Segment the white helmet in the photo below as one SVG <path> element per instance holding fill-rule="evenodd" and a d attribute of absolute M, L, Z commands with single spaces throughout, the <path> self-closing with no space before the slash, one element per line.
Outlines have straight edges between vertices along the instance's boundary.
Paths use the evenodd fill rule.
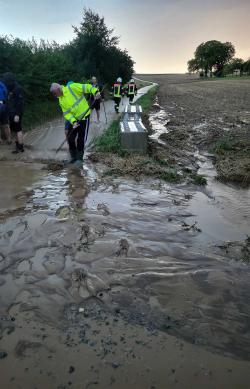
<path fill-rule="evenodd" d="M 122 82 L 122 78 L 120 77 L 118 77 L 117 80 L 117 82 L 121 83 Z"/>
<path fill-rule="evenodd" d="M 133 78 L 130 80 L 130 83 L 134 83 L 135 82 Z"/>

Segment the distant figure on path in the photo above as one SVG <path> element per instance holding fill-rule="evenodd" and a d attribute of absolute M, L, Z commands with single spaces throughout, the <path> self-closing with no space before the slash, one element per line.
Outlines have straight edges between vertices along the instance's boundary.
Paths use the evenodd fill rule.
<path fill-rule="evenodd" d="M 115 110 L 118 114 L 119 112 L 119 108 L 121 100 L 121 99 L 124 95 L 124 90 L 122 86 L 122 79 L 123 78 L 119 77 L 112 87 L 112 93 L 115 105 Z"/>
<path fill-rule="evenodd" d="M 96 77 L 94 75 L 91 80 L 91 85 L 96 88 L 98 89 L 98 90 L 101 94 L 101 99 L 99 99 L 97 100 L 96 101 L 93 95 L 90 96 L 90 105 L 91 105 L 93 110 L 95 110 L 97 115 L 97 120 L 99 124 L 100 122 L 100 108 L 101 100 L 102 99 L 104 99 L 104 94 L 102 91 L 103 87 L 102 84 L 98 83 L 98 81 Z"/>
<path fill-rule="evenodd" d="M 126 87 L 126 94 L 129 99 L 129 103 L 132 103 L 135 95 L 137 95 L 137 87 L 135 83 L 134 79 L 131 79 Z"/>

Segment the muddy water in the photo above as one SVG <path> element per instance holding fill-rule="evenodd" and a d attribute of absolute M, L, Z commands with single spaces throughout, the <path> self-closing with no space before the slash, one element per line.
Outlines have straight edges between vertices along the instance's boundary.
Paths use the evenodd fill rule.
<path fill-rule="evenodd" d="M 238 241 L 246 239 L 250 229 L 250 189 L 242 189 L 232 185 L 226 185 L 216 180 L 216 172 L 212 163 L 211 157 L 199 155 L 200 163 L 199 173 L 203 175 L 207 178 L 208 184 L 204 190 L 204 191 L 196 194 L 190 203 L 191 212 L 197 215 L 197 219 L 203 231 L 211 241 L 211 243 L 218 243 L 218 241 Z"/>
<path fill-rule="evenodd" d="M 42 170 L 41 165 L 17 164 L 15 169 L 6 162 L 1 162 L 1 196 L 0 255 L 0 370 L 2 383 L 7 388 L 109 388 L 163 388 L 169 387 L 184 388 L 248 388 L 250 380 L 250 305 L 250 269 L 247 263 L 233 259 L 216 247 L 226 241 L 244 239 L 249 227 L 249 191 L 240 190 L 216 182 L 211 161 L 207 156 L 198 155 L 201 173 L 208 177 L 208 187 L 204 190 L 184 185 L 167 185 L 159 181 L 101 178 L 102 166 L 86 164 L 83 172 L 69 168 L 54 172 Z"/>
<path fill-rule="evenodd" d="M 12 163 L 3 161 L 1 161 L 0 176 L 1 187 L 0 194 L 0 212 L 8 210 L 12 210 L 19 207 L 22 207 L 26 202 L 28 191 L 31 190 L 32 192 L 32 186 L 34 182 L 36 183 L 44 174 L 41 169 L 41 165 L 37 164 Z"/>

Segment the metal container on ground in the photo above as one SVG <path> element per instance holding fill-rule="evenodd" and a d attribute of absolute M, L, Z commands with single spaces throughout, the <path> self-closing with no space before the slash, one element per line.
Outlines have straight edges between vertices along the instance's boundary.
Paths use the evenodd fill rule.
<path fill-rule="evenodd" d="M 121 146 L 123 150 L 130 152 L 141 154 L 147 154 L 147 138 L 148 136 L 147 131 L 142 122 L 141 117 L 142 110 L 141 106 L 137 105 L 127 105 L 120 121 L 121 141 Z"/>

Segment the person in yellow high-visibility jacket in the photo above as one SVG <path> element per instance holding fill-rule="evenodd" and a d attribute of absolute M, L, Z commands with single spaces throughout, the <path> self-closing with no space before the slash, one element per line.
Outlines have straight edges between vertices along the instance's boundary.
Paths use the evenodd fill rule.
<path fill-rule="evenodd" d="M 84 150 L 88 135 L 90 114 L 91 110 L 84 94 L 91 94 L 95 96 L 95 99 L 100 99 L 101 96 L 99 90 L 90 84 L 70 83 L 66 86 L 61 85 L 56 83 L 52 83 L 50 90 L 53 95 L 58 98 L 60 107 L 61 107 L 65 120 L 69 123 L 68 128 L 67 140 L 68 142 L 71 159 L 70 163 L 83 160 Z"/>

